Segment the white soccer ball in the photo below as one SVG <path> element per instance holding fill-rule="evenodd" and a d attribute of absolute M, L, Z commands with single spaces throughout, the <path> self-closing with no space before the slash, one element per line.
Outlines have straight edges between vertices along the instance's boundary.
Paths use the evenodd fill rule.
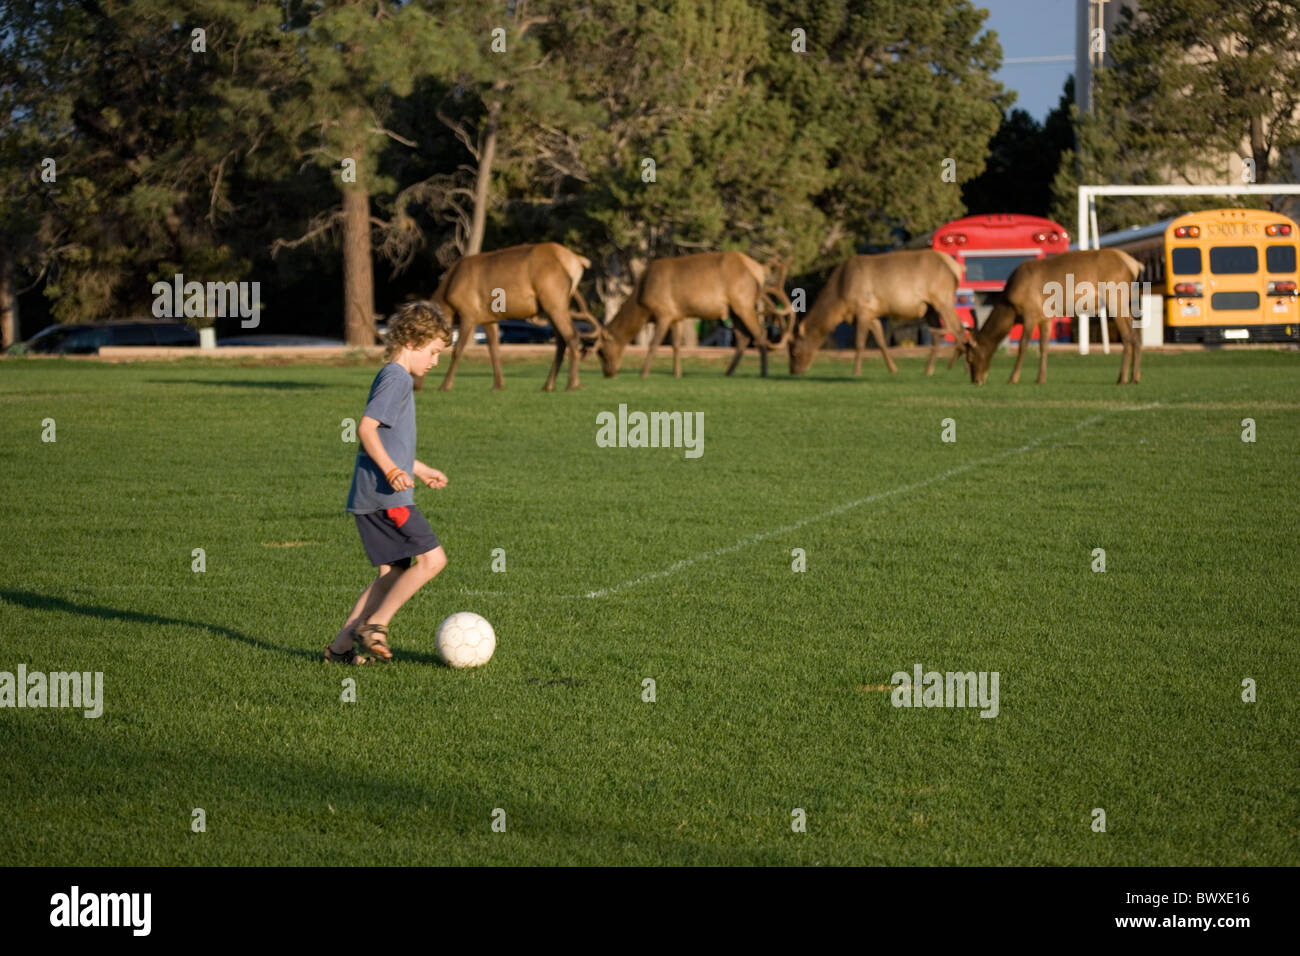
<path fill-rule="evenodd" d="M 454 668 L 476 667 L 485 664 L 493 655 L 496 644 L 495 632 L 489 622 L 479 615 L 471 612 L 457 612 L 446 618 L 439 626 L 436 637 L 436 649 L 438 657 L 447 665 Z"/>

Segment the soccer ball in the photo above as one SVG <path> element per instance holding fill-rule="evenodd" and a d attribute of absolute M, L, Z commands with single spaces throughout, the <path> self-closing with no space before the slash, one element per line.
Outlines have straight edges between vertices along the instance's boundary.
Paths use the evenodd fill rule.
<path fill-rule="evenodd" d="M 496 644 L 495 632 L 489 622 L 479 615 L 471 612 L 457 612 L 446 618 L 439 626 L 436 637 L 436 649 L 439 660 L 453 668 L 475 667 L 485 664 L 493 655 Z"/>

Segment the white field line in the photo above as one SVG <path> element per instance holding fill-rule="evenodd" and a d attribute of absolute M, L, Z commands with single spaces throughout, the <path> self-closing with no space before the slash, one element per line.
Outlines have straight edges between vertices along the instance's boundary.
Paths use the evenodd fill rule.
<path fill-rule="evenodd" d="M 1067 428 L 1042 436 L 1016 448 L 962 465 L 920 481 L 860 498 L 790 524 L 751 536 L 728 546 L 680 560 L 664 569 L 608 587 L 579 594 L 563 595 L 567 598 L 600 598 L 669 576 L 698 563 L 732 553 L 762 541 L 798 530 L 810 524 L 883 499 L 923 488 L 974 469 L 1029 451 L 1056 437 L 1072 434 L 1098 421 L 1124 412 L 1141 411 L 1163 406 L 1164 400 L 1115 409 L 1093 416 Z M 1248 383 L 1215 390 L 1211 394 L 1228 391 L 1236 391 L 1249 387 Z M 1184 393 L 1165 400 L 1171 402 L 1189 397 L 1195 393 Z"/>
<path fill-rule="evenodd" d="M 919 490 L 972 470 L 1027 452 L 1055 438 L 1069 435 L 1106 418 L 1126 412 L 1149 410 L 1164 405 L 1161 401 L 1115 409 L 1093 416 L 1067 428 L 1034 439 L 1021 446 L 953 468 L 919 481 L 862 497 L 792 523 L 745 538 L 733 544 L 679 560 L 663 569 L 607 587 L 579 594 L 563 595 L 567 598 L 601 598 L 670 576 L 693 565 L 732 553 L 766 540 L 796 531 L 808 525 L 893 496 Z M 1174 401 L 1186 397 L 1190 392 L 1167 400 Z M 1233 386 L 1229 391 L 1245 386 Z"/>
<path fill-rule="evenodd" d="M 565 599 L 591 599 L 604 597 L 667 577 L 696 564 L 738 551 L 762 541 L 798 530 L 808 525 L 862 506 L 894 496 L 921 489 L 961 474 L 1032 450 L 1049 441 L 1070 435 L 1108 417 L 1128 412 L 1149 410 L 1195 395 L 1189 392 L 1161 401 L 1109 410 L 1062 429 L 1047 434 L 1018 447 L 956 467 L 917 482 L 862 497 L 781 527 L 750 536 L 730 545 L 682 559 L 660 570 L 604 588 L 577 594 L 558 595 Z M 110 591 L 138 589 L 151 590 L 177 589 L 189 591 L 230 587 L 224 584 L 180 585 L 134 583 L 119 585 L 61 585 L 61 590 Z M 473 589 L 458 587 L 438 590 L 471 597 L 519 597 L 521 592 Z M 277 586 L 273 590 L 298 590 L 319 593 L 324 589 L 359 593 L 361 588 L 356 584 Z M 1214 390 L 1207 395 L 1238 391 L 1251 386 L 1247 383 Z"/>

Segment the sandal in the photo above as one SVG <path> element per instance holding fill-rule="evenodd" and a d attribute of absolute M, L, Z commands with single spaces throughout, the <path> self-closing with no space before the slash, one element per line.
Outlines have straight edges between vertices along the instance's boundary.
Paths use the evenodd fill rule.
<path fill-rule="evenodd" d="M 354 666 L 360 666 L 369 663 L 370 659 L 357 654 L 355 647 L 341 653 L 333 651 L 331 645 L 327 644 L 324 649 L 323 660 L 327 662 L 331 662 Z"/>
<path fill-rule="evenodd" d="M 384 625 L 377 625 L 365 624 L 357 626 L 354 630 L 354 638 L 358 641 L 365 652 L 384 660 L 391 660 L 393 656 L 387 640 L 388 634 L 388 627 Z"/>

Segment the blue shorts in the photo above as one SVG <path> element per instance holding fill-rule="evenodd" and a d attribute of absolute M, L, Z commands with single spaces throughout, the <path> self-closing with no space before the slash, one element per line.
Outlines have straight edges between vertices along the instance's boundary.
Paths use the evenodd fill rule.
<path fill-rule="evenodd" d="M 374 566 L 393 565 L 403 568 L 409 567 L 413 557 L 439 548 L 439 541 L 421 512 L 414 505 L 391 508 L 377 512 L 354 515 L 366 554 Z"/>

